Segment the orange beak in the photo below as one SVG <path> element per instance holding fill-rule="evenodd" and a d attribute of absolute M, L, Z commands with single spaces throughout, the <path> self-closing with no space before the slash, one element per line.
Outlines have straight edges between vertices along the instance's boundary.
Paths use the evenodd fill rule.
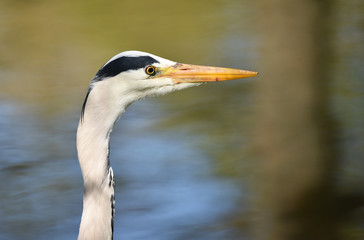
<path fill-rule="evenodd" d="M 199 83 L 217 81 L 223 81 L 244 78 L 256 76 L 258 72 L 236 69 L 216 67 L 185 64 L 178 63 L 175 65 L 170 67 L 159 69 L 161 70 L 157 77 L 168 77 L 172 79 L 177 83 Z"/>

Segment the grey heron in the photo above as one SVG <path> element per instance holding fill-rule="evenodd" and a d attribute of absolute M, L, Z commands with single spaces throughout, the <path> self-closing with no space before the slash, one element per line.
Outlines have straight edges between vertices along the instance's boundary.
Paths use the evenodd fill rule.
<path fill-rule="evenodd" d="M 199 85 L 205 82 L 229 80 L 256 76 L 257 72 L 236 69 L 202 66 L 178 63 L 148 53 L 137 51 L 126 51 L 116 55 L 102 66 L 90 83 L 82 108 L 81 116 L 77 131 L 77 150 L 84 183 L 83 209 L 79 231 L 78 240 L 113 239 L 113 226 L 115 199 L 114 190 L 114 175 L 109 160 L 109 150 L 110 134 L 115 123 L 130 104 L 144 97 L 163 95 L 175 91 Z"/>

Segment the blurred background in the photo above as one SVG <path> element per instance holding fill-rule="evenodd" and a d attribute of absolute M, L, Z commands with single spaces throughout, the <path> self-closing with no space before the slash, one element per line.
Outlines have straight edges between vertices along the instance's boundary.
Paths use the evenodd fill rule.
<path fill-rule="evenodd" d="M 245 0 L 182 1 L 176 2 L 162 0 L 148 1 L 38 1 L 0 0 L 0 239 L 73 239 L 77 237 L 82 208 L 83 183 L 75 145 L 76 131 L 81 108 L 89 82 L 101 66 L 114 55 L 125 50 L 146 51 L 178 62 L 248 69 L 259 72 L 259 76 L 253 79 L 209 84 L 157 98 L 145 99 L 130 106 L 117 124 L 111 138 L 111 161 L 116 177 L 116 200 L 115 239 L 364 239 L 363 199 L 364 165 L 364 2 L 358 0 L 316 1 L 261 1 L 257 3 Z"/>

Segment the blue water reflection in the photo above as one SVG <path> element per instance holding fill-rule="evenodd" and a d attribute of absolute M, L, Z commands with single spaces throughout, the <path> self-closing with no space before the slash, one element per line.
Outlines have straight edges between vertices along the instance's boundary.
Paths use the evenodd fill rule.
<path fill-rule="evenodd" d="M 204 235 L 203 239 L 220 239 L 226 234 L 223 226 L 219 226 L 220 222 L 236 205 L 237 187 L 230 181 L 214 176 L 209 160 L 195 145 L 204 138 L 189 136 L 184 132 L 176 130 L 165 131 L 160 133 L 150 129 L 157 119 L 152 120 L 143 114 L 156 115 L 162 110 L 153 107 L 153 103 L 145 101 L 132 107 L 129 114 L 124 116 L 112 134 L 111 147 L 111 160 L 116 177 L 116 207 L 115 234 L 118 239 L 171 239 L 171 235 L 176 239 L 197 235 Z M 1 157 L 2 161 L 0 179 L 2 183 L 0 190 L 2 202 L 0 210 L 1 219 L 1 239 L 72 239 L 76 237 L 82 208 L 82 179 L 76 156 L 75 143 L 75 135 L 78 112 L 60 119 L 38 119 L 36 110 L 23 109 L 14 103 L 0 102 L 1 113 L 0 119 L 3 130 L 1 137 Z"/>

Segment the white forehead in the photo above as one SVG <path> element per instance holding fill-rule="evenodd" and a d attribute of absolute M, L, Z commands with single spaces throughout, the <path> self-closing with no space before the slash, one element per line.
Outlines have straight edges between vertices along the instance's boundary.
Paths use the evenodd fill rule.
<path fill-rule="evenodd" d="M 138 51 L 131 50 L 133 51 L 125 51 L 118 54 L 112 57 L 104 66 L 108 64 L 110 62 L 116 59 L 123 57 L 134 57 L 149 56 L 157 60 L 162 65 L 173 65 L 177 63 L 175 62 L 152 54 L 146 52 Z"/>

